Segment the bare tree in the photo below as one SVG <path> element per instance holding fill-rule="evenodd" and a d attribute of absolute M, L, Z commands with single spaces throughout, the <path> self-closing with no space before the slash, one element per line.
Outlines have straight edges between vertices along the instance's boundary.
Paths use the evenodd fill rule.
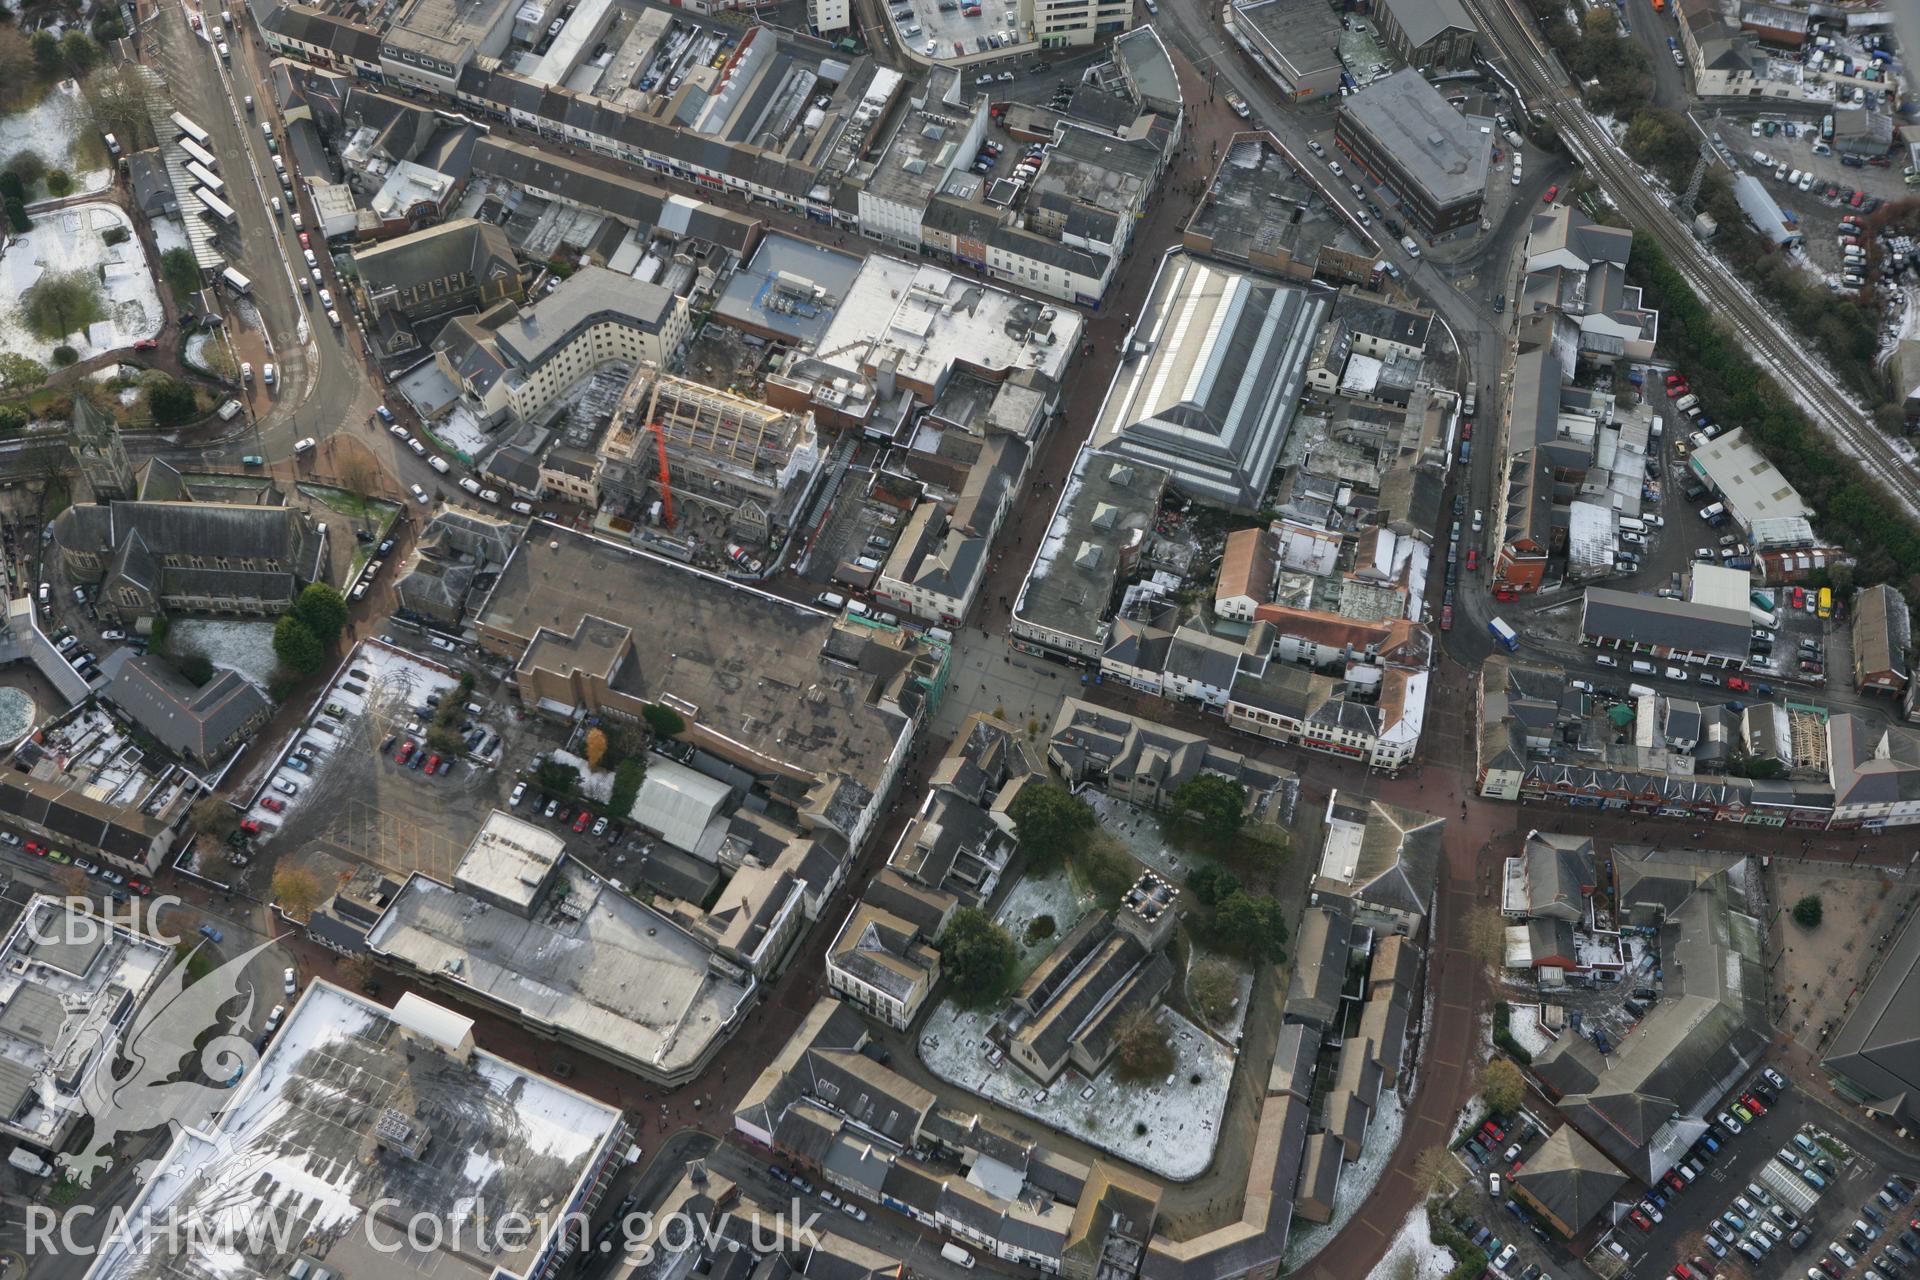
<path fill-rule="evenodd" d="M 149 145 L 152 136 L 151 115 L 151 87 L 135 63 L 102 66 L 87 77 L 82 87 L 87 123 L 98 133 L 113 133 L 124 151 L 129 153 Z"/>
<path fill-rule="evenodd" d="M 238 814 L 226 800 L 216 795 L 209 795 L 194 804 L 189 814 L 197 829 L 214 841 L 222 843 L 238 829 Z"/>
<path fill-rule="evenodd" d="M 1487 906 L 1473 908 L 1464 922 L 1464 936 L 1469 953 L 1481 966 L 1497 969 L 1505 957 L 1506 922 L 1496 909 Z"/>
<path fill-rule="evenodd" d="M 35 70 L 34 55 L 26 37 L 13 25 L 0 26 L 0 84 L 21 85 L 31 78 Z"/>

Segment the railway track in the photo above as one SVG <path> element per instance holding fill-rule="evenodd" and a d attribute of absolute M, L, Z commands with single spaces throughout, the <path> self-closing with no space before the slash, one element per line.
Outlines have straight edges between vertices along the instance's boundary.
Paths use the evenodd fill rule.
<path fill-rule="evenodd" d="M 1527 16 L 1515 13 L 1512 0 L 1464 0 L 1482 30 L 1503 53 L 1518 90 L 1528 105 L 1547 114 L 1578 159 L 1635 226 L 1653 236 L 1670 262 L 1724 325 L 1728 326 L 1805 408 L 1815 425 L 1845 453 L 1878 478 L 1910 516 L 1920 517 L 1920 484 L 1908 463 L 1873 426 L 1864 410 L 1839 388 L 1831 371 L 1804 350 L 1799 340 L 1777 324 L 1769 309 L 1695 240 L 1658 193 L 1646 185 L 1638 168 L 1623 155 L 1609 133 L 1586 110 L 1572 84 Z"/>

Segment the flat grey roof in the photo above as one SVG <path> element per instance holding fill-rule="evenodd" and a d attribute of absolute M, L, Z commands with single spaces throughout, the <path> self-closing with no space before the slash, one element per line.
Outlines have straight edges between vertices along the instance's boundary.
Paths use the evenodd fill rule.
<path fill-rule="evenodd" d="M 369 947 L 442 979 L 472 987 L 488 1001 L 517 1010 L 525 1021 L 577 1037 L 668 1074 L 696 1062 L 754 989 L 751 979 L 732 980 L 709 965 L 710 949 L 665 916 L 614 888 L 581 865 L 565 859 L 558 870 L 566 910 L 540 909 L 531 920 L 501 909 L 484 910 L 474 897 L 415 872 L 368 934 Z"/>
<path fill-rule="evenodd" d="M 597 266 L 586 266 L 560 284 L 551 294 L 528 306 L 497 329 L 498 342 L 522 368 L 537 365 L 581 330 L 602 319 L 621 320 L 643 330 L 658 331 L 671 309 L 675 296 L 667 289 Z"/>
<path fill-rule="evenodd" d="M 1484 193 L 1487 187 L 1493 140 L 1492 121 L 1463 116 L 1415 69 L 1407 68 L 1365 87 L 1341 103 L 1340 112 L 1371 137 L 1396 160 L 1435 204 L 1444 206 Z"/>
<path fill-rule="evenodd" d="M 1013 609 L 1019 620 L 1082 639 L 1097 640 L 1107 629 L 1102 617 L 1114 590 L 1121 556 L 1137 548 L 1151 532 L 1159 501 L 1169 478 L 1167 471 L 1083 448 L 1062 488 L 1061 497 Z"/>
<path fill-rule="evenodd" d="M 1705 653 L 1744 661 L 1748 654 L 1749 624 L 1746 611 L 1603 588 L 1588 588 L 1585 598 L 1582 629 L 1587 636 L 1662 646 L 1675 650 Z"/>
<path fill-rule="evenodd" d="M 768 232 L 748 262 L 732 275 L 713 312 L 720 320 L 770 331 L 803 345 L 816 346 L 832 322 L 835 311 L 861 272 L 862 258 L 781 232 Z M 800 286 L 806 283 L 824 290 L 825 297 L 803 297 Z"/>
<path fill-rule="evenodd" d="M 158 1280 L 185 1275 L 219 1275 L 230 1280 L 285 1278 L 290 1258 L 275 1245 L 283 1237 L 340 1276 L 436 1276 L 444 1280 L 486 1280 L 529 1275 L 622 1131 L 620 1111 L 482 1051 L 463 1061 L 449 1053 L 409 1049 L 396 1012 L 316 979 L 300 998 L 210 1135 L 181 1130 L 128 1214 L 128 1231 L 108 1233 L 90 1275 L 93 1280 Z M 406 1241 L 408 1215 L 428 1215 L 445 1229 L 439 1248 L 381 1253 L 378 1246 Z M 500 1225 L 510 1214 L 541 1225 L 523 1236 L 471 1230 L 478 1220 Z M 377 1145 L 422 1126 L 428 1133 L 417 1158 Z M 272 1219 L 277 1226 L 255 1234 L 235 1224 Z"/>
<path fill-rule="evenodd" d="M 585 619 L 602 618 L 631 630 L 637 659 L 619 672 L 620 688 L 652 701 L 667 693 L 699 707 L 699 724 L 810 777 L 831 770 L 876 790 L 895 745 L 908 726 L 904 716 L 867 700 L 875 674 L 845 667 L 822 657 L 835 620 L 822 612 L 556 524 L 535 520 L 475 618 L 478 625 L 531 642 L 542 628 L 571 636 Z"/>
<path fill-rule="evenodd" d="M 1235 11 L 1236 21 L 1248 22 L 1259 34 L 1285 57 L 1293 74 L 1304 77 L 1340 66 L 1337 46 L 1341 30 L 1338 13 L 1322 0 L 1255 0 L 1254 4 L 1237 4 Z"/>

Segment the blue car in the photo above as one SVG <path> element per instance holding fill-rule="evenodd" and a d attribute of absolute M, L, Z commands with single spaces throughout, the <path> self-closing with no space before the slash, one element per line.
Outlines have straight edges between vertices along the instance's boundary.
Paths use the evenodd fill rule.
<path fill-rule="evenodd" d="M 198 933 L 216 944 L 223 942 L 223 935 L 221 931 L 210 925 L 204 924 L 198 928 Z"/>

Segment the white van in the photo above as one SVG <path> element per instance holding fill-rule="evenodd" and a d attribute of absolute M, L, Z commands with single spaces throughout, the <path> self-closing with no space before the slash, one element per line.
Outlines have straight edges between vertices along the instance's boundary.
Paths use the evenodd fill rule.
<path fill-rule="evenodd" d="M 878 571 L 881 566 L 879 561 L 869 556 L 861 556 L 854 561 L 855 567 L 864 571 L 873 572 Z"/>
<path fill-rule="evenodd" d="M 450 467 L 446 460 L 442 457 L 436 455 L 428 459 L 428 463 L 437 473 L 446 474 L 450 471 Z"/>
<path fill-rule="evenodd" d="M 968 1251 L 953 1243 L 948 1242 L 943 1244 L 940 1251 L 943 1259 L 963 1268 L 971 1269 L 976 1265 L 973 1257 Z"/>
<path fill-rule="evenodd" d="M 827 592 L 815 597 L 814 604 L 818 607 L 837 611 L 847 607 L 847 601 L 845 597 L 835 593 Z"/>
<path fill-rule="evenodd" d="M 1663 438 L 1664 426 L 1663 416 L 1655 415 L 1652 419 L 1650 434 L 1652 439 L 1657 440 Z"/>
<path fill-rule="evenodd" d="M 1642 675 L 1652 675 L 1656 673 L 1657 669 L 1653 663 L 1637 659 L 1630 662 L 1630 670 L 1633 674 Z"/>
<path fill-rule="evenodd" d="M 1685 681 L 1690 678 L 1688 673 L 1683 667 L 1667 666 L 1662 673 L 1666 679 L 1681 681 Z"/>
<path fill-rule="evenodd" d="M 845 604 L 845 610 L 849 615 L 862 617 L 869 616 L 871 611 L 863 601 L 853 600 Z"/>
<path fill-rule="evenodd" d="M 1638 518 L 1622 516 L 1618 521 L 1619 529 L 1639 534 L 1644 534 L 1646 530 L 1646 524 Z"/>

